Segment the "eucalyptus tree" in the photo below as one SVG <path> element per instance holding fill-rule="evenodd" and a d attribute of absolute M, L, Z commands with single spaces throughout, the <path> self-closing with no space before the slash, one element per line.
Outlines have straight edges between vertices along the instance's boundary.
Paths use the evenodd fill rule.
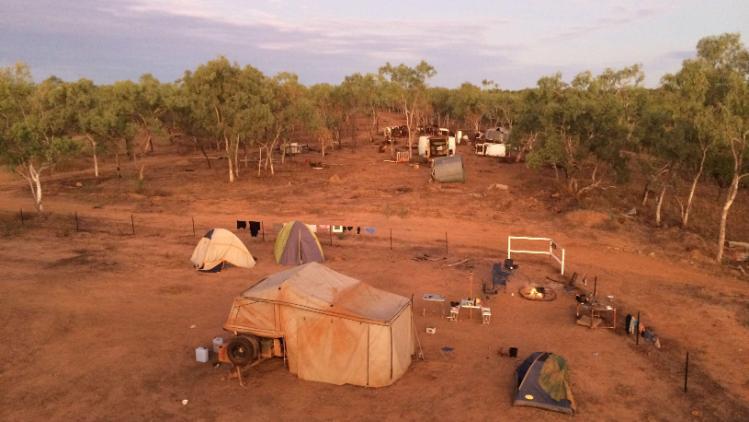
<path fill-rule="evenodd" d="M 43 199 L 42 176 L 44 172 L 64 157 L 76 151 L 76 144 L 67 135 L 69 124 L 66 103 L 67 92 L 64 82 L 54 77 L 48 79 L 36 86 L 33 82 L 29 68 L 24 64 L 20 63 L 13 66 L 0 68 L 0 136 L 0 156 L 6 165 L 27 181 L 37 211 L 43 211 Z"/>
<path fill-rule="evenodd" d="M 451 109 L 457 118 L 462 120 L 465 124 L 470 125 L 473 130 L 479 132 L 482 121 L 487 113 L 488 105 L 486 93 L 479 87 L 465 81 L 458 89 L 451 91 Z"/>
<path fill-rule="evenodd" d="M 728 158 L 730 164 L 725 165 L 730 169 L 730 182 L 727 194 L 721 210 L 716 260 L 722 262 L 726 234 L 726 228 L 728 215 L 737 195 L 742 180 L 749 177 L 749 52 L 742 42 L 738 33 L 728 33 L 722 35 L 703 38 L 697 43 L 697 57 L 693 60 L 702 65 L 708 82 L 707 92 L 704 105 L 714 118 L 711 132 L 718 138 L 717 148 L 724 152 L 720 155 Z M 683 67 L 691 66 L 692 61 L 686 60 Z"/>
<path fill-rule="evenodd" d="M 238 121 L 237 113 L 241 113 L 241 104 L 237 99 L 241 69 L 237 64 L 232 64 L 223 56 L 199 66 L 195 71 L 187 71 L 181 80 L 190 114 L 195 123 L 203 132 L 217 140 L 223 141 L 228 167 L 228 180 L 231 184 L 236 180 L 237 174 L 236 166 L 239 141 L 241 137 L 234 133 L 234 124 Z"/>
<path fill-rule="evenodd" d="M 109 133 L 109 119 L 102 96 L 101 90 L 90 79 L 82 79 L 68 84 L 67 109 L 70 114 L 72 134 L 84 136 L 89 145 L 92 158 L 93 170 L 95 177 L 100 177 L 98 153 L 106 151 L 111 140 Z"/>
<path fill-rule="evenodd" d="M 566 190 L 577 199 L 581 199 L 588 192 L 606 187 L 602 183 L 613 178 L 618 180 L 626 176 L 626 158 L 620 153 L 626 144 L 627 132 L 624 116 L 624 105 L 618 95 L 618 90 L 636 87 L 637 82 L 629 82 L 625 77 L 612 77 L 613 72 L 607 71 L 596 77 L 588 72 L 579 73 L 570 84 L 563 82 L 560 74 L 539 79 L 537 88 L 526 95 L 522 119 L 515 126 L 515 138 L 532 138 L 536 144 L 527 157 L 529 166 L 537 168 L 544 165 L 553 166 L 557 180 L 561 169 L 564 175 Z"/>
<path fill-rule="evenodd" d="M 410 67 L 403 64 L 396 66 L 387 63 L 379 69 L 379 74 L 386 82 L 385 87 L 387 94 L 399 107 L 404 114 L 408 131 L 408 137 L 409 159 L 411 156 L 415 125 L 415 118 L 428 106 L 427 89 L 427 80 L 436 74 L 436 70 L 423 60 L 414 67 Z"/>
<path fill-rule="evenodd" d="M 320 144 L 321 155 L 325 156 L 328 143 L 332 138 L 340 142 L 341 133 L 343 122 L 342 112 L 339 105 L 333 98 L 334 86 L 326 83 L 312 85 L 309 89 L 309 96 L 315 107 L 315 114 L 310 123 L 310 129 Z"/>

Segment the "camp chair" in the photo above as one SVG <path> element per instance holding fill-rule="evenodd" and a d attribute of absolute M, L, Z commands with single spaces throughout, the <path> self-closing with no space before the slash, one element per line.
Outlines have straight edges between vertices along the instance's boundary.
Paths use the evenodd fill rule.
<path fill-rule="evenodd" d="M 498 289 L 492 283 L 491 287 L 484 282 L 482 284 L 482 290 L 484 294 L 484 295 L 488 296 L 489 295 L 494 295 L 498 294 Z"/>
<path fill-rule="evenodd" d="M 487 326 L 490 322 L 491 318 L 491 309 L 488 307 L 481 307 L 482 320 L 482 324 L 486 324 Z"/>
<path fill-rule="evenodd" d="M 511 275 L 511 273 L 503 270 L 501 263 L 494 263 L 492 267 L 492 279 L 493 287 L 501 286 L 506 289 L 509 275 Z"/>
<path fill-rule="evenodd" d="M 460 309 L 459 306 L 451 306 L 450 311 L 450 315 L 446 318 L 449 320 L 454 322 L 458 320 L 459 310 Z"/>

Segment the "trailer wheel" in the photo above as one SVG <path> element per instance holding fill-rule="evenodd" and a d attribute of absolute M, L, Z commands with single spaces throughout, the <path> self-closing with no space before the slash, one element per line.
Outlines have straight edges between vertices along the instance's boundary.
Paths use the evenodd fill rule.
<path fill-rule="evenodd" d="M 253 336 L 249 336 L 239 335 L 230 340 L 227 346 L 227 356 L 232 363 L 237 366 L 245 366 L 257 360 L 259 353 L 259 341 Z"/>

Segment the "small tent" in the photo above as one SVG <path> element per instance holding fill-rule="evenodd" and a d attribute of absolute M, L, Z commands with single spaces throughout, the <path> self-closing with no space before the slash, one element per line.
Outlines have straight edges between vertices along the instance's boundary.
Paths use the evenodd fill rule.
<path fill-rule="evenodd" d="M 324 257 L 322 249 L 319 241 L 316 236 L 308 226 L 298 221 L 293 221 L 285 224 L 277 236 L 274 248 L 274 255 L 277 263 L 284 265 L 298 265 L 311 262 L 324 262 Z"/>
<path fill-rule="evenodd" d="M 516 391 L 513 404 L 519 406 L 528 406 L 537 407 L 569 414 L 573 414 L 575 410 L 575 402 L 570 388 L 569 371 L 566 361 L 562 356 L 546 352 L 535 352 L 528 357 L 517 369 L 515 373 L 516 379 Z"/>
<path fill-rule="evenodd" d="M 313 262 L 292 268 L 266 277 L 235 299 L 224 329 L 236 333 L 250 334 L 267 338 L 283 338 L 289 371 L 301 379 L 342 385 L 347 384 L 375 387 L 390 385 L 402 376 L 410 365 L 415 344 L 412 322 L 412 306 L 409 299 L 371 286 L 363 282 L 339 273 L 321 264 Z"/>
<path fill-rule="evenodd" d="M 255 266 L 255 261 L 246 247 L 238 237 L 228 230 L 220 228 L 216 228 L 208 231 L 200 240 L 194 250 L 191 257 L 191 262 L 196 269 L 203 271 L 220 271 L 225 263 L 244 268 L 251 268 Z"/>

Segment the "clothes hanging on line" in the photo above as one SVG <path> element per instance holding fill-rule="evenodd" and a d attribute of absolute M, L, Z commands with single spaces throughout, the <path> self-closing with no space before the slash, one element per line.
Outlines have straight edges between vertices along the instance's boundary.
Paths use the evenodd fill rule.
<path fill-rule="evenodd" d="M 258 234 L 261 228 L 261 222 L 255 221 L 249 221 L 249 228 L 251 236 L 252 237 L 257 237 Z"/>
<path fill-rule="evenodd" d="M 332 232 L 335 233 L 343 233 L 344 231 L 344 227 L 339 225 L 333 225 L 332 228 Z"/>
<path fill-rule="evenodd" d="M 348 226 L 347 225 L 346 230 L 350 231 L 354 231 L 353 230 L 354 227 L 352 226 Z"/>
<path fill-rule="evenodd" d="M 317 230 L 321 233 L 327 232 L 330 231 L 331 226 L 329 225 L 317 225 Z"/>
<path fill-rule="evenodd" d="M 356 229 L 356 233 L 358 236 L 361 232 L 361 227 L 357 226 Z"/>
<path fill-rule="evenodd" d="M 313 233 L 317 233 L 317 225 L 313 224 L 307 224 L 307 226 L 310 230 Z"/>
<path fill-rule="evenodd" d="M 366 227 L 365 230 L 368 234 L 375 234 L 376 230 L 376 228 L 374 227 Z"/>
<path fill-rule="evenodd" d="M 247 223 L 246 221 L 238 220 L 236 222 L 236 227 L 238 230 L 242 229 L 246 229 L 247 225 Z"/>

